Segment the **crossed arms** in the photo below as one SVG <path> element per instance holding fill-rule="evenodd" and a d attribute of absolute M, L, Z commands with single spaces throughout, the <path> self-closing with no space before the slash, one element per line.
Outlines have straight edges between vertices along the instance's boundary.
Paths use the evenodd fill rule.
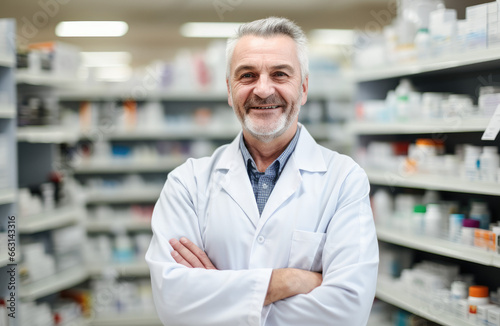
<path fill-rule="evenodd" d="M 322 284 L 322 274 L 293 268 L 282 268 L 280 269 L 274 269 L 272 272 L 267 293 L 265 298 L 264 305 L 268 305 L 274 302 L 299 294 L 306 294 Z M 171 238 L 169 242 L 174 250 L 170 253 L 176 262 L 189 268 L 216 269 L 204 251 L 202 250 L 187 238 L 183 237 L 179 240 Z"/>

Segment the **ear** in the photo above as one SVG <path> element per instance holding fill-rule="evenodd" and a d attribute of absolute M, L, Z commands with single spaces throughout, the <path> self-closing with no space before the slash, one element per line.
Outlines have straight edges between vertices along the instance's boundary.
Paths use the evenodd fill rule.
<path fill-rule="evenodd" d="M 230 88 L 229 81 L 230 80 L 226 79 L 226 82 L 228 94 L 228 102 L 229 106 L 231 106 L 232 108 L 233 104 L 231 94 Z"/>
<path fill-rule="evenodd" d="M 302 98 L 301 105 L 303 105 L 307 102 L 308 86 L 308 77 L 307 75 L 303 82 L 301 88 L 302 94 Z"/>

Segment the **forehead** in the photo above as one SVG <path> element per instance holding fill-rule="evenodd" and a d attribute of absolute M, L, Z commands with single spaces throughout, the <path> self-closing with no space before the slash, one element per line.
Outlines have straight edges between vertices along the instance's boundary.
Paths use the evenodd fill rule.
<path fill-rule="evenodd" d="M 284 35 L 280 35 L 268 37 L 263 37 L 251 35 L 248 35 L 241 38 L 236 45 L 233 53 L 231 65 L 232 69 L 234 69 L 240 65 L 260 65 L 264 63 L 275 64 L 286 64 L 294 66 L 299 66 L 296 45 L 294 41 L 291 37 Z"/>

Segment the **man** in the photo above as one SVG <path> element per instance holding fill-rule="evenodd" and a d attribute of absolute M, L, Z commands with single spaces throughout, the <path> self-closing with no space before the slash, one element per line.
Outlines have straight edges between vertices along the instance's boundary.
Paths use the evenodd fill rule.
<path fill-rule="evenodd" d="M 228 99 L 242 125 L 242 132 L 231 144 L 220 147 L 211 157 L 188 161 L 170 173 L 153 213 L 152 226 L 154 234 L 146 259 L 150 267 L 154 299 L 159 317 L 165 325 L 277 325 L 334 325 L 353 326 L 366 324 L 374 296 L 378 263 L 378 249 L 369 202 L 369 186 L 365 172 L 349 158 L 317 145 L 305 128 L 298 123 L 299 108 L 307 101 L 308 83 L 307 40 L 300 28 L 287 19 L 272 17 L 243 25 L 227 45 L 227 73 Z"/>

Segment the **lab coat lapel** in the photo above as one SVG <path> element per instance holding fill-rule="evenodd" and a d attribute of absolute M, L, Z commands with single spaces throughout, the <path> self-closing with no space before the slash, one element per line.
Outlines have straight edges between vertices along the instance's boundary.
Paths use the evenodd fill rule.
<path fill-rule="evenodd" d="M 239 147 L 239 140 L 241 136 L 241 132 L 240 134 L 225 150 L 225 151 L 216 167 L 217 170 L 227 170 L 224 180 L 221 185 L 222 187 L 229 195 L 240 207 L 256 228 L 259 218 L 259 213 L 252 187 L 248 175 Z"/>
<path fill-rule="evenodd" d="M 326 171 L 326 164 L 319 146 L 308 132 L 304 126 L 301 126 L 301 131 L 298 142 L 294 151 L 285 166 L 280 176 L 276 185 L 273 190 L 263 211 L 260 221 L 260 226 L 263 226 L 267 219 L 298 190 L 302 182 L 302 175 L 301 170 L 312 172 L 322 173 Z"/>

